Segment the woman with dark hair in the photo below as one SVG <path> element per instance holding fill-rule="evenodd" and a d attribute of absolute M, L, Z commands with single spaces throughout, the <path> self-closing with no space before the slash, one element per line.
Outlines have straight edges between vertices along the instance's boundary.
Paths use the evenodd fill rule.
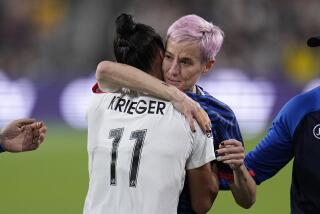
<path fill-rule="evenodd" d="M 184 185 L 185 174 L 188 174 L 192 207 L 198 213 L 205 213 L 210 209 L 218 191 L 217 175 L 212 172 L 210 162 L 215 159 L 212 135 L 206 135 L 201 131 L 199 126 L 195 126 L 195 132 L 190 128 L 186 119 L 175 109 L 171 103 L 131 90 L 109 86 L 101 89 L 107 93 L 100 93 L 96 94 L 90 105 L 87 116 L 88 122 L 88 143 L 90 183 L 83 213 L 151 214 L 172 214 L 177 213 L 179 196 Z M 117 34 L 114 43 L 114 50 L 117 61 L 133 66 L 159 79 L 163 79 L 161 69 L 164 47 L 160 36 L 149 26 L 133 22 L 131 15 L 123 14 L 116 19 Z M 101 62 L 97 69 L 104 69 L 108 66 L 108 62 Z M 182 92 L 183 99 L 189 99 Z"/>
<path fill-rule="evenodd" d="M 130 65 L 135 67 L 148 73 L 152 72 L 152 66 L 154 61 L 157 56 L 163 57 L 164 47 L 161 36 L 151 27 L 140 23 L 134 23 L 132 17 L 126 14 L 121 14 L 116 20 L 116 30 L 117 34 L 114 40 L 113 44 L 114 48 L 114 52 L 117 62 Z M 158 71 L 162 66 L 155 70 Z"/>

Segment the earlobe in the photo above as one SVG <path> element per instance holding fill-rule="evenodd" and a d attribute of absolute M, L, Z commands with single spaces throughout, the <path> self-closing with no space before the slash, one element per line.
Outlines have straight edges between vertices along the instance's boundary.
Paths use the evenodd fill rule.
<path fill-rule="evenodd" d="M 209 60 L 205 65 L 205 67 L 203 71 L 203 74 L 206 74 L 207 73 L 212 69 L 215 62 L 215 60 Z"/>

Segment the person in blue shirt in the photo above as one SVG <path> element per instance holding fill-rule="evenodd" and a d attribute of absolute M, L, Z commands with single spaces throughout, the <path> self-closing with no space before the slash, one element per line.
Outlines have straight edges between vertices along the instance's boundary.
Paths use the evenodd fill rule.
<path fill-rule="evenodd" d="M 15 153 L 20 152 L 31 151 L 37 149 L 44 140 L 47 128 L 43 122 L 36 121 L 35 119 L 18 119 L 20 120 L 15 120 L 11 122 L 5 127 L 3 129 L 0 133 L 0 152 L 10 152 Z"/>
<path fill-rule="evenodd" d="M 215 62 L 215 58 L 223 42 L 223 31 L 218 27 L 196 15 L 188 15 L 180 18 L 169 27 L 167 34 L 166 49 L 163 60 L 162 66 L 164 82 L 130 66 L 109 61 L 105 61 L 103 66 L 98 66 L 96 73 L 97 80 L 101 89 L 105 88 L 122 87 L 144 92 L 171 101 L 176 108 L 185 115 L 191 121 L 202 108 L 206 111 L 211 121 L 212 126 L 211 128 L 216 149 L 222 144 L 224 147 L 219 154 L 218 161 L 212 163 L 212 167 L 219 177 L 220 189 L 231 189 L 233 195 L 237 203 L 244 208 L 250 208 L 255 201 L 256 186 L 254 181 L 244 165 L 244 149 L 242 143 L 242 139 L 238 123 L 234 114 L 228 106 L 210 95 L 204 90 L 196 84 L 202 74 L 205 74 L 211 70 Z M 184 188 L 179 200 L 178 214 L 194 213 L 191 207 L 190 196 L 188 192 L 188 188 Z M 93 90 L 100 90 L 96 85 Z M 186 179 L 185 186 L 187 186 L 188 179 Z M 186 92 L 187 96 L 182 92 Z"/>
<path fill-rule="evenodd" d="M 291 160 L 294 159 L 293 166 L 291 192 L 291 213 L 296 214 L 320 214 L 320 173 L 319 166 L 320 144 L 320 86 L 308 92 L 296 96 L 284 105 L 274 120 L 267 134 L 261 142 L 250 152 L 245 156 L 245 163 L 248 168 L 254 172 L 254 178 L 257 184 L 259 184 L 275 175 L 279 171 Z M 308 46 L 313 47 L 320 46 L 320 36 L 313 37 L 308 40 Z"/>

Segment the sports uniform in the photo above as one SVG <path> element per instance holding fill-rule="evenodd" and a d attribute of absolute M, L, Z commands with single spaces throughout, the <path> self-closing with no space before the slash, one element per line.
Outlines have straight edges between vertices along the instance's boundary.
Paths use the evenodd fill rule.
<path fill-rule="evenodd" d="M 274 120 L 270 129 L 265 137 L 255 148 L 255 149 L 247 154 L 245 159 L 245 163 L 248 168 L 254 171 L 255 175 L 254 178 L 258 184 L 273 176 L 294 157 L 291 191 L 291 213 L 307 214 L 320 213 L 320 172 L 319 167 L 320 143 L 320 86 L 311 91 L 297 96 L 290 100 L 282 109 Z"/>
<path fill-rule="evenodd" d="M 219 145 L 222 141 L 230 139 L 235 139 L 243 143 L 239 126 L 235 115 L 231 109 L 227 105 L 216 99 L 206 92 L 199 86 L 196 86 L 196 93 L 189 92 L 185 93 L 191 98 L 200 104 L 202 108 L 206 111 L 211 121 L 212 127 L 212 131 L 214 142 L 214 147 L 219 149 Z M 220 189 L 225 190 L 229 189 L 228 183 L 233 180 L 233 172 L 229 165 L 220 162 L 216 162 L 218 170 L 218 175 L 219 179 Z M 185 214 L 191 213 L 189 214 L 195 213 L 192 209 L 191 204 L 190 195 L 188 187 L 188 181 L 186 178 L 185 186 L 181 195 L 179 201 L 178 213 Z"/>
<path fill-rule="evenodd" d="M 215 159 L 212 137 L 206 137 L 198 126 L 196 132 L 192 133 L 185 118 L 173 108 L 172 104 L 158 99 L 133 92 L 128 93 L 121 92 L 117 93 L 95 94 L 87 113 L 88 124 L 89 178 L 90 176 L 89 188 L 85 203 L 84 214 L 113 213 L 122 214 L 158 214 L 172 214 L 177 213 L 179 195 L 183 187 L 185 175 L 185 169 L 197 168 Z"/>

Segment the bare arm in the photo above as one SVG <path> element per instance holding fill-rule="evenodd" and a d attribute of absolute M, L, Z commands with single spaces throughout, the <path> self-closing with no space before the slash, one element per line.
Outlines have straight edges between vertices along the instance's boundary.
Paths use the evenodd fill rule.
<path fill-rule="evenodd" d="M 212 170 L 210 163 L 208 163 L 196 169 L 187 170 L 189 181 L 189 187 L 192 207 L 194 211 L 198 214 L 206 213 L 211 207 L 217 195 L 219 190 L 219 186 L 218 179 L 216 171 Z"/>
<path fill-rule="evenodd" d="M 244 152 L 245 152 L 241 142 L 236 140 L 232 139 L 230 140 L 226 140 L 221 143 L 219 148 L 217 151 L 219 156 L 218 156 L 217 160 L 230 165 L 231 168 L 233 169 L 234 181 L 229 183 L 230 188 L 237 204 L 244 208 L 248 209 L 255 203 L 256 197 L 256 186 L 255 182 L 244 165 L 244 159 L 245 155 Z"/>
<path fill-rule="evenodd" d="M 96 71 L 96 78 L 100 89 L 116 89 L 120 87 L 125 87 L 137 91 L 144 92 L 166 100 L 183 99 L 185 94 L 179 92 L 179 90 L 172 86 L 168 85 L 162 81 L 134 67 L 127 65 L 119 63 L 108 61 L 104 61 L 99 63 Z"/>
<path fill-rule="evenodd" d="M 189 122 L 191 129 L 195 131 L 194 119 L 198 122 L 201 128 L 205 132 L 211 132 L 211 123 L 209 118 L 205 111 L 202 109 L 198 103 L 194 101 L 185 94 L 175 87 L 171 86 L 160 80 L 134 67 L 127 65 L 109 61 L 104 61 L 99 63 L 96 72 L 96 78 L 100 89 L 104 91 L 116 89 L 123 87 L 131 89 L 140 92 L 144 92 L 156 97 L 170 101 L 178 111 L 182 113 L 186 117 Z"/>
<path fill-rule="evenodd" d="M 234 169 L 234 181 L 229 184 L 233 195 L 238 205 L 239 205 L 244 208 L 248 209 L 255 203 L 256 197 L 256 185 L 253 179 L 252 178 L 244 165 L 241 165 L 241 167 Z"/>

